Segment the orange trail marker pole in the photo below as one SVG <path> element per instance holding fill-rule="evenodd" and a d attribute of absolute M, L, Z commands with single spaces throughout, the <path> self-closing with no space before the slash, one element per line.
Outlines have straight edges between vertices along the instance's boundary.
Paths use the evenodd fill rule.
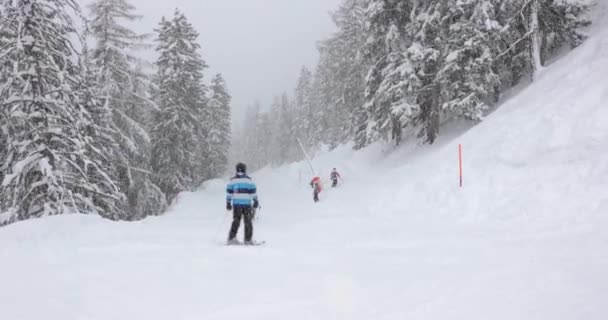
<path fill-rule="evenodd" d="M 462 155 L 462 146 L 460 143 L 458 148 L 459 160 L 459 182 L 461 189 L 463 186 L 463 174 Z"/>

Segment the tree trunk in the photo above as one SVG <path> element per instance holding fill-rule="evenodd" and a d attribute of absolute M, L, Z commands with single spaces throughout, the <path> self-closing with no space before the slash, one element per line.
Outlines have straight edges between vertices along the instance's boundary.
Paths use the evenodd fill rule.
<path fill-rule="evenodd" d="M 539 0 L 533 0 L 531 3 L 529 31 L 531 32 L 531 53 L 533 72 L 532 76 L 534 81 L 538 77 L 543 67 L 541 56 L 541 40 L 542 38 L 539 21 L 540 4 Z"/>

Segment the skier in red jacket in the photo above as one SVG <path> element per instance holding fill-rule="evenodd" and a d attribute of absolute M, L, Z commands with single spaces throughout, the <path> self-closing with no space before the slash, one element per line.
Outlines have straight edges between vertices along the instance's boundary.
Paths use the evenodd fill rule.
<path fill-rule="evenodd" d="M 310 185 L 313 189 L 313 198 L 314 202 L 318 202 L 319 200 L 319 195 L 322 190 L 321 179 L 317 176 L 315 177 L 314 177 L 310 183 Z"/>

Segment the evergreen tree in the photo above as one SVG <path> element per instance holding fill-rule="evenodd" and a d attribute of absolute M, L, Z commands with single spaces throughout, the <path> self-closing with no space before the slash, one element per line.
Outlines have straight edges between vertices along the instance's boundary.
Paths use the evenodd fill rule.
<path fill-rule="evenodd" d="M 256 128 L 252 137 L 251 152 L 255 156 L 256 162 L 256 168 L 262 168 L 268 165 L 279 163 L 278 158 L 275 136 L 275 123 L 272 116 L 270 112 L 258 113 L 255 124 Z"/>
<path fill-rule="evenodd" d="M 364 59 L 361 49 L 366 45 L 368 38 L 365 10 L 369 0 L 345 0 L 332 16 L 333 21 L 338 28 L 337 32 L 319 44 L 320 59 L 315 74 L 313 85 L 313 97 L 315 109 L 316 137 L 315 141 L 328 144 L 331 149 L 339 144 L 352 140 L 356 116 L 355 112 L 363 103 L 366 73 L 369 67 Z"/>
<path fill-rule="evenodd" d="M 277 115 L 277 123 L 276 128 L 277 130 L 275 135 L 278 139 L 277 144 L 279 158 L 277 158 L 279 162 L 277 164 L 289 163 L 299 159 L 300 154 L 297 139 L 296 114 L 294 111 L 292 103 L 286 93 L 283 93 L 279 101 L 279 107 Z"/>
<path fill-rule="evenodd" d="M 264 142 L 260 131 L 268 127 L 261 124 L 262 120 L 261 107 L 261 103 L 257 101 L 246 110 L 243 126 L 238 135 L 239 138 L 235 144 L 235 158 L 233 159 L 233 163 L 244 161 L 248 162 L 249 170 L 255 170 L 260 168 L 267 164 L 265 161 L 268 154 L 270 140 L 265 141 Z"/>
<path fill-rule="evenodd" d="M 172 20 L 168 21 L 163 18 L 158 29 L 157 49 L 159 56 L 157 63 L 159 88 L 158 103 L 159 110 L 155 116 L 153 135 L 152 166 L 158 180 L 158 184 L 165 193 L 170 203 L 181 191 L 190 190 L 199 182 L 202 174 L 209 174 L 200 170 L 205 161 L 209 161 L 209 155 L 202 155 L 199 148 L 204 139 L 200 134 L 207 129 L 202 127 L 210 121 L 205 121 L 202 113 L 206 103 L 204 86 L 202 82 L 203 70 L 206 66 L 198 51 L 200 47 L 197 42 L 198 34 L 182 13 L 176 11 Z"/>
<path fill-rule="evenodd" d="M 93 202 L 99 209 L 100 214 L 105 217 L 114 220 L 122 219 L 128 216 L 124 211 L 125 194 L 120 191 L 117 184 L 118 180 L 118 174 L 117 169 L 112 162 L 112 154 L 118 147 L 114 137 L 112 126 L 112 112 L 95 95 L 95 75 L 92 71 L 92 63 L 90 59 L 90 53 L 86 41 L 83 41 L 83 50 L 79 65 L 80 69 L 81 80 L 78 85 L 78 102 L 85 108 L 91 119 L 83 129 L 88 139 L 86 145 L 87 154 L 99 164 L 101 168 L 93 167 L 89 167 L 87 173 L 89 179 L 103 183 L 107 191 L 100 194 L 110 193 L 114 193 L 114 196 L 110 198 L 93 194 Z"/>
<path fill-rule="evenodd" d="M 542 32 L 541 44 L 542 48 L 542 60 L 543 64 L 566 44 L 573 49 L 583 43 L 588 36 L 581 30 L 591 24 L 589 14 L 591 7 L 591 3 L 585 0 L 573 1 L 550 0 L 541 3 L 541 13 L 540 28 Z"/>
<path fill-rule="evenodd" d="M 5 109 L 1 107 L 0 112 L 0 182 L 4 180 L 4 172 L 6 172 L 8 163 L 6 158 L 8 151 L 7 153 L 8 140 L 8 115 Z M 6 43 L 10 40 L 10 33 L 5 31 L 3 27 L 0 31 L 0 48 L 4 48 Z M 8 74 L 7 65 L 0 65 L 0 83 L 6 83 L 8 79 Z M 0 1 L 0 21 L 5 21 L 5 12 L 6 8 L 2 8 L 3 3 Z M 4 208 L 7 206 L 2 202 L 4 197 L 0 197 L 0 208 Z M 0 183 L 0 194 L 2 194 L 3 187 Z M 2 225 L 3 220 L 0 216 L 0 225 Z"/>
<path fill-rule="evenodd" d="M 91 59 L 95 76 L 95 95 L 99 98 L 105 113 L 111 113 L 111 119 L 108 119 L 115 143 L 110 143 L 114 148 L 110 157 L 117 173 L 120 190 L 128 196 L 124 211 L 129 214 L 122 218 L 131 220 L 161 213 L 166 206 L 159 188 L 152 183 L 150 172 L 150 139 L 145 122 L 153 108 L 148 96 L 148 76 L 142 71 L 144 62 L 134 55 L 134 51 L 147 47 L 143 42 L 148 36 L 137 34 L 122 24 L 136 20 L 141 17 L 133 13 L 136 8 L 126 0 L 97 0 L 89 5 L 92 16 L 90 26 L 92 34 L 96 41 L 96 45 L 91 55 Z"/>
<path fill-rule="evenodd" d="M 0 85 L 0 99 L 4 121 L 2 130 L 6 135 L 6 154 L 2 168 L 3 178 L 0 196 L 1 211 L 8 211 L 9 216 L 2 218 L 2 223 L 44 216 L 75 212 L 107 214 L 112 212 L 112 203 L 120 200 L 110 177 L 102 171 L 104 167 L 87 150 L 87 144 L 92 142 L 88 130 L 95 130 L 95 126 L 87 110 L 86 99 L 80 98 L 86 94 L 80 85 L 84 83 L 78 66 L 74 62 L 80 58 L 70 40 L 78 38 L 71 16 L 80 14 L 78 6 L 74 1 L 66 0 L 45 1 L 41 0 L 3 1 L 0 25 L 0 33 L 3 45 L 0 54 L 0 74 L 3 74 Z"/>
<path fill-rule="evenodd" d="M 295 92 L 294 108 L 296 112 L 295 116 L 296 118 L 296 136 L 307 149 L 317 143 L 314 138 L 316 126 L 315 124 L 314 111 L 312 92 L 312 85 L 313 77 L 311 72 L 306 67 L 302 67 Z"/>
<path fill-rule="evenodd" d="M 443 101 L 442 108 L 444 115 L 449 114 L 450 117 L 462 117 L 473 120 L 481 120 L 485 112 L 491 104 L 497 102 L 500 85 L 500 79 L 494 68 L 494 58 L 497 54 L 501 26 L 494 14 L 496 10 L 491 1 L 462 1 L 452 0 L 447 2 L 443 19 L 451 23 L 442 25 L 441 36 L 444 40 L 442 51 L 442 66 L 436 79 L 439 83 L 440 89 L 440 96 Z"/>
<path fill-rule="evenodd" d="M 216 178 L 226 172 L 227 168 L 228 157 L 231 141 L 231 119 L 230 102 L 231 98 L 227 91 L 225 82 L 221 74 L 217 74 L 212 80 L 211 85 L 211 96 L 208 103 L 211 116 L 210 130 L 208 139 L 210 160 L 209 161 L 210 167 L 208 171 L 212 178 Z"/>
<path fill-rule="evenodd" d="M 515 85 L 521 78 L 527 74 L 534 76 L 543 68 L 549 58 L 564 46 L 568 45 L 573 48 L 581 44 L 587 36 L 582 32 L 582 28 L 588 26 L 591 22 L 587 17 L 590 7 L 589 1 L 537 0 L 516 0 L 502 3 L 498 6 L 499 20 L 503 26 L 501 34 L 504 40 L 502 51 L 498 56 L 500 60 L 500 65 L 508 67 L 512 70 L 504 70 L 506 74 L 511 76 L 511 85 Z"/>
<path fill-rule="evenodd" d="M 268 132 L 268 135 L 260 134 L 258 145 L 265 141 L 268 145 L 268 152 L 263 155 L 263 164 L 266 165 L 270 164 L 273 166 L 277 166 L 283 163 L 286 154 L 282 148 L 282 142 L 285 138 L 280 136 L 282 112 L 283 114 L 281 98 L 280 96 L 275 96 L 268 112 L 263 113 L 258 124 L 260 132 L 264 130 Z M 260 126 L 264 123 L 264 127 Z"/>
<path fill-rule="evenodd" d="M 405 123 L 419 112 L 419 105 L 410 102 L 408 97 L 404 91 L 408 86 L 410 80 L 407 75 L 412 73 L 413 68 L 405 58 L 403 48 L 409 47 L 407 27 L 415 21 L 410 21 L 411 14 L 414 10 L 411 3 L 380 0 L 371 0 L 368 6 L 366 18 L 369 22 L 370 39 L 364 48 L 363 53 L 370 66 L 366 79 L 365 96 L 365 102 L 356 112 L 360 114 L 357 120 L 356 139 L 356 147 L 360 148 L 381 139 L 390 139 L 399 141 L 401 137 L 401 130 Z M 427 52 L 422 53 L 432 60 L 433 56 Z"/>

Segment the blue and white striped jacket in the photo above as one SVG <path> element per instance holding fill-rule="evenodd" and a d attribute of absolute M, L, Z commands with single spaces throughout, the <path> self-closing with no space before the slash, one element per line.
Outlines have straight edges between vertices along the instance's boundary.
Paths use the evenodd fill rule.
<path fill-rule="evenodd" d="M 244 174 L 237 174 L 237 176 L 233 177 L 230 182 L 227 186 L 227 196 L 226 198 L 227 202 L 232 202 L 232 205 L 236 207 L 249 207 L 253 206 L 254 201 L 258 201 L 257 193 L 257 189 L 256 185 L 250 177 Z"/>

